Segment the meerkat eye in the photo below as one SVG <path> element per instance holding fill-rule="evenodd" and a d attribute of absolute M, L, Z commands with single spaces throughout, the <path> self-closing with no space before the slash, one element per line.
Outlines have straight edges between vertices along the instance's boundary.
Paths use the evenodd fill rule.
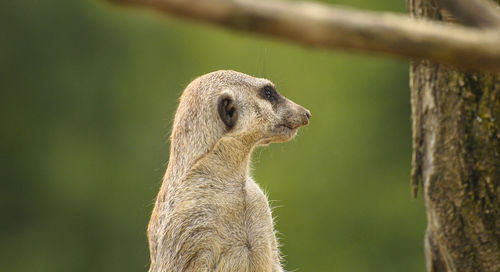
<path fill-rule="evenodd" d="M 266 87 L 265 92 L 266 99 L 267 98 L 271 98 L 272 94 L 272 92 L 268 89 Z"/>
<path fill-rule="evenodd" d="M 271 102 L 274 102 L 272 101 L 276 100 L 276 91 L 273 87 L 268 85 L 268 86 L 263 87 L 260 94 L 262 98 L 263 98 Z"/>

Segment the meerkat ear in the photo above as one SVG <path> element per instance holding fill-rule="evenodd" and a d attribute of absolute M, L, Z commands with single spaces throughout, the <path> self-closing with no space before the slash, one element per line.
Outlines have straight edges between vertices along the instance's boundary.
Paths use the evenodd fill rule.
<path fill-rule="evenodd" d="M 234 102 L 232 98 L 228 95 L 224 95 L 219 98 L 218 103 L 218 112 L 220 117 L 228 129 L 230 129 L 234 127 L 237 121 L 238 117 L 238 113 Z"/>

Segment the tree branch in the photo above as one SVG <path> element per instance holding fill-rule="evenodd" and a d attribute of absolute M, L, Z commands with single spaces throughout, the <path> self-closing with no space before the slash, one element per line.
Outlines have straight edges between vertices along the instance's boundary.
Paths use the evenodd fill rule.
<path fill-rule="evenodd" d="M 312 46 L 331 48 L 339 48 L 378 52 L 413 58 L 424 58 L 467 68 L 500 72 L 500 30 L 476 29 L 418 20 L 395 14 L 367 12 L 335 7 L 309 2 L 291 2 L 276 0 L 257 1 L 253 0 L 108 0 L 115 2 L 149 6 L 162 12 L 207 22 L 231 28 L 264 34 L 285 39 Z"/>
<path fill-rule="evenodd" d="M 497 5 L 489 0 L 438 0 L 439 6 L 444 9 L 451 13 L 459 22 L 465 25 L 476 27 L 491 28 L 500 28 L 500 13 Z"/>

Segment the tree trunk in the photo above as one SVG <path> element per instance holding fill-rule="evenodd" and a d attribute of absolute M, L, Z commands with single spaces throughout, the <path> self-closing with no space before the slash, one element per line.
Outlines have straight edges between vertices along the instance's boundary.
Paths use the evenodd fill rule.
<path fill-rule="evenodd" d="M 456 271 L 500 271 L 500 73 L 493 74 L 465 72 L 452 67 L 423 60 L 412 62 L 410 72 L 413 136 L 413 159 L 412 181 L 414 192 L 421 180 L 427 213 L 428 224 L 425 241 L 427 272 Z M 441 20 L 446 16 L 439 8 L 434 0 L 408 0 L 409 11 L 413 16 Z"/>

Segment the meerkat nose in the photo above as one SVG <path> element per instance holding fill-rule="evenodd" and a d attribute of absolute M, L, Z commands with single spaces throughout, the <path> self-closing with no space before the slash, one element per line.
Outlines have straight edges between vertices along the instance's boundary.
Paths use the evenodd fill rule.
<path fill-rule="evenodd" d="M 305 116 L 306 114 L 307 119 L 310 119 L 312 115 L 311 114 L 309 110 L 306 110 Z"/>
<path fill-rule="evenodd" d="M 303 116 L 304 117 L 303 120 L 302 125 L 307 125 L 309 124 L 309 120 L 311 116 L 311 114 L 309 110 L 305 109 L 304 108 Z"/>

